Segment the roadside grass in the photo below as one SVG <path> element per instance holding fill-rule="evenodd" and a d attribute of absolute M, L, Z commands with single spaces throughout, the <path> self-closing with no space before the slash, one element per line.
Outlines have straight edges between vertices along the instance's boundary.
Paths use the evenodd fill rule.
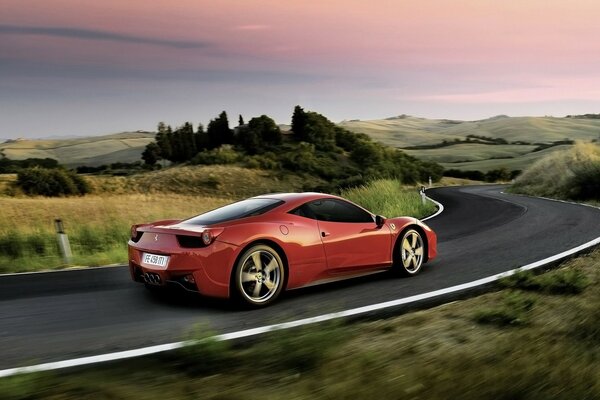
<path fill-rule="evenodd" d="M 220 183 L 215 183 L 214 196 L 207 196 L 202 188 L 198 189 L 194 182 L 207 171 L 219 172 L 218 166 L 205 171 L 195 167 L 178 173 L 162 171 L 153 178 L 147 173 L 142 183 L 138 182 L 136 191 L 143 187 L 147 189 L 148 193 L 121 194 L 130 180 L 123 177 L 106 178 L 100 177 L 92 184 L 105 187 L 100 193 L 81 197 L 51 198 L 39 197 L 0 197 L 0 273 L 33 271 L 66 267 L 59 251 L 54 225 L 54 219 L 62 219 L 73 253 L 71 265 L 94 266 L 127 262 L 127 245 L 131 224 L 166 219 L 183 219 L 218 207 L 233 201 L 246 190 L 258 191 L 262 193 L 284 190 L 301 190 L 298 185 L 290 187 L 288 181 L 279 181 L 279 187 L 255 171 L 242 169 L 248 173 L 244 175 L 227 166 L 230 175 L 218 175 L 227 184 L 222 188 Z M 365 187 L 347 191 L 349 197 L 375 212 L 391 216 L 406 215 L 421 217 L 432 213 L 435 207 L 429 202 L 423 207 L 416 189 L 402 186 L 397 181 L 376 181 Z M 175 187 L 188 188 L 188 193 L 183 194 L 171 192 Z M 229 197 L 216 197 L 226 192 Z M 238 186 L 237 191 L 228 188 Z"/>
<path fill-rule="evenodd" d="M 590 284 L 580 293 L 567 295 L 511 288 L 387 319 L 349 324 L 318 325 L 278 332 L 231 345 L 206 342 L 200 347 L 136 359 L 84 368 L 18 376 L 0 379 L 0 398 L 5 399 L 190 399 L 243 399 L 254 398 L 277 399 L 348 399 L 367 398 L 390 399 L 546 399 L 600 399 L 600 330 L 600 249 L 592 253 L 569 260 L 551 274 L 561 275 L 563 270 L 578 270 Z M 477 322 L 473 317 L 482 309 L 506 308 L 511 306 L 523 309 L 527 319 L 525 324 Z M 209 333 L 204 326 L 186 337 L 206 338 Z"/>
<path fill-rule="evenodd" d="M 578 143 L 569 150 L 557 152 L 543 158 L 524 171 L 522 175 L 518 177 L 510 190 L 515 193 L 564 199 L 585 200 L 600 200 L 600 146 L 593 143 Z"/>
<path fill-rule="evenodd" d="M 0 220 L 0 273 L 32 271 L 65 267 L 59 252 L 53 221 L 58 218 L 62 220 L 73 251 L 72 265 L 93 266 L 127 262 L 127 243 L 129 236 L 130 226 L 135 223 L 149 222 L 155 220 L 185 218 L 223 205 L 233 200 L 223 198 L 179 195 L 175 194 L 156 194 L 150 195 L 135 194 L 131 195 L 90 195 L 82 197 L 56 198 L 16 198 L 0 197 L 0 212 L 2 216 Z"/>
<path fill-rule="evenodd" d="M 342 191 L 341 196 L 346 198 L 358 204 L 374 213 L 388 217 L 409 216 L 420 218 L 433 214 L 437 207 L 429 201 L 423 204 L 417 188 L 404 186 L 399 181 L 393 180 L 375 180 L 367 185 Z"/>

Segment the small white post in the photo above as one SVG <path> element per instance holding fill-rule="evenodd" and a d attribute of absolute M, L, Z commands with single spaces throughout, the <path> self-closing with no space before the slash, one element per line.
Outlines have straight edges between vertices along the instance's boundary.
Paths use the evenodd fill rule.
<path fill-rule="evenodd" d="M 426 199 L 425 190 L 425 186 L 421 186 L 421 188 L 419 192 L 421 196 L 423 206 L 424 205 L 425 205 L 427 200 Z"/>
<path fill-rule="evenodd" d="M 428 182 L 429 184 L 429 188 L 433 187 L 432 186 L 432 179 L 430 175 L 429 178 L 429 182 Z"/>
<path fill-rule="evenodd" d="M 61 219 L 55 219 L 55 227 L 56 229 L 59 248 L 65 264 L 71 264 L 72 254 L 68 237 L 64 231 L 64 227 Z"/>

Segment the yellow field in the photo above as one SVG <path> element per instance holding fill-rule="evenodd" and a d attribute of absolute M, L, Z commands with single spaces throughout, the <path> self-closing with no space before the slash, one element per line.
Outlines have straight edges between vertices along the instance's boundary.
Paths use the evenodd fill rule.
<path fill-rule="evenodd" d="M 0 233 L 19 231 L 23 233 L 35 231 L 54 231 L 53 223 L 54 219 L 59 218 L 63 220 L 67 230 L 82 225 L 93 227 L 99 227 L 115 222 L 128 225 L 135 223 L 148 222 L 152 220 L 188 217 L 220 206 L 232 201 L 224 198 L 166 194 L 154 194 L 148 195 L 134 194 L 132 195 L 118 195 L 106 196 L 90 195 L 83 197 L 55 198 L 16 198 L 0 197 Z"/>

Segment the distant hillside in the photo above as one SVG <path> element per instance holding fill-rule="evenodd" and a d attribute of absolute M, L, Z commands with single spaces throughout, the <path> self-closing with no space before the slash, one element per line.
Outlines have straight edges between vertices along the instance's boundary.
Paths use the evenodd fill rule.
<path fill-rule="evenodd" d="M 497 168 L 521 169 L 526 165 L 546 154 L 569 146 L 554 146 L 542 151 L 543 147 L 556 144 L 566 139 L 587 142 L 600 139 L 600 120 L 583 116 L 562 118 L 546 117 L 517 117 L 499 116 L 477 121 L 435 120 L 403 115 L 381 120 L 360 121 L 356 120 L 343 122 L 338 125 L 352 131 L 367 134 L 376 140 L 388 145 L 404 149 L 410 155 L 426 160 L 438 162 L 448 169 L 477 170 L 486 171 Z M 507 143 L 499 144 L 476 138 L 502 139 Z M 413 149 L 416 146 L 433 148 L 425 148 Z"/>
<path fill-rule="evenodd" d="M 52 158 L 69 167 L 74 167 L 83 165 L 96 166 L 118 162 L 133 162 L 141 159 L 141 154 L 147 144 L 154 140 L 155 132 L 124 132 L 110 135 L 65 139 L 24 139 L 10 140 L 0 143 L 0 152 L 10 159 L 19 160 L 30 158 Z"/>

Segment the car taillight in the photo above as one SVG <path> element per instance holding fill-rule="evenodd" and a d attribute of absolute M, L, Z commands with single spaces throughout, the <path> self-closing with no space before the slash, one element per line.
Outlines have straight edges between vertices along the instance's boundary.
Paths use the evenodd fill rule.
<path fill-rule="evenodd" d="M 138 242 L 143 234 L 143 232 L 139 232 L 138 229 L 137 231 L 138 225 L 132 225 L 131 228 L 131 240 L 134 242 Z"/>

